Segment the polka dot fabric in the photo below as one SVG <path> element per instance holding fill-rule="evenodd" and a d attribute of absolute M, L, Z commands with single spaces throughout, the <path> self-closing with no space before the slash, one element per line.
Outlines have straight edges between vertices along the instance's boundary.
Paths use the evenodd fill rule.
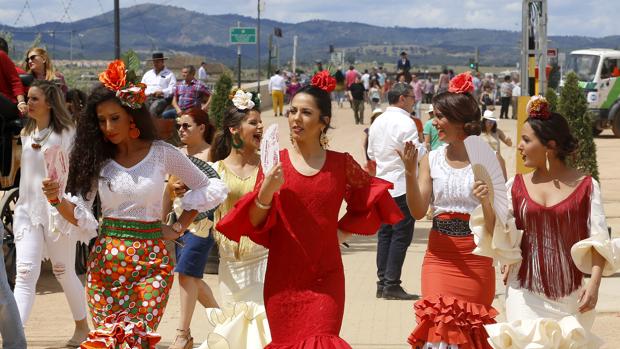
<path fill-rule="evenodd" d="M 100 327 L 108 316 L 125 312 L 131 320 L 142 321 L 147 325 L 149 331 L 155 331 L 161 319 L 168 300 L 169 293 L 173 280 L 173 263 L 162 239 L 144 239 L 122 238 L 110 236 L 101 236 L 96 242 L 89 261 L 89 271 L 87 277 L 87 298 L 95 327 Z"/>

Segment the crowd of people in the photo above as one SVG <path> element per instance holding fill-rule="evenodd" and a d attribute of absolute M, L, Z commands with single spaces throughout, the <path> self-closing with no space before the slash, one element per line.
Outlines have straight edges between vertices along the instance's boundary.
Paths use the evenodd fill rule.
<path fill-rule="evenodd" d="M 464 143 L 468 137 L 482 135 L 497 142 L 498 161 L 500 141 L 511 147 L 513 141 L 497 128 L 497 120 L 484 100 L 486 82 L 467 73 L 442 72 L 437 83 L 410 73 L 411 64 L 405 52 L 399 57 L 397 81 L 391 82 L 380 67 L 360 74 L 355 70 L 329 72 L 319 67 L 306 84 L 278 70 L 268 83 L 275 116 L 287 117 L 292 148 L 278 152 L 279 163 L 267 170 L 261 166 L 260 147 L 264 128 L 257 94 L 238 89 L 231 91 L 221 128 L 216 130 L 207 114 L 211 94 L 192 66 L 183 67 L 180 81 L 165 65 L 166 56 L 157 52 L 151 57 L 152 66 L 139 82 L 120 59 L 110 63 L 88 95 L 69 89 L 43 48 L 30 49 L 25 61 L 33 81 L 25 88 L 0 39 L 0 94 L 2 121 L 25 120 L 20 136 L 22 145 L 20 192 L 13 219 L 17 256 L 17 275 L 14 295 L 7 293 L 6 276 L 0 274 L 1 300 L 0 330 L 5 347 L 25 348 L 23 329 L 32 310 L 42 259 L 49 258 L 75 320 L 75 331 L 66 346 L 86 348 L 154 348 L 161 338 L 156 331 L 162 319 L 176 272 L 180 288 L 180 319 L 170 349 L 192 348 L 191 320 L 197 301 L 204 307 L 214 328 L 200 348 L 351 349 L 340 333 L 345 309 L 344 274 L 340 246 L 353 235 L 378 235 L 376 298 L 412 301 L 416 326 L 406 340 L 415 349 L 558 348 L 597 348 L 599 343 L 590 331 L 602 277 L 620 270 L 620 244 L 609 239 L 599 184 L 594 178 L 571 167 L 566 160 L 579 146 L 563 116 L 551 111 L 544 97 L 531 98 L 518 149 L 526 165 L 535 171 L 507 180 L 508 217 L 497 216 L 492 192 L 500 189 L 476 177 Z M 364 124 L 364 104 L 371 104 L 372 114 L 365 147 L 369 163 L 364 170 L 349 154 L 328 150 L 333 101 L 340 107 L 348 97 L 357 124 Z M 416 221 L 428 214 L 433 221 L 421 274 L 421 296 L 405 292 L 400 277 Z M 84 289 L 74 270 L 75 243 L 94 240 Z M 215 245 L 219 251 L 219 300 L 202 278 L 209 251 Z M 496 323 L 498 312 L 494 307 L 496 265 L 501 271 L 506 288 L 506 322 Z M 503 104 L 510 102 L 514 87 L 507 76 L 500 87 L 503 118 L 509 115 Z M 425 125 L 420 121 L 421 103 L 431 102 L 431 118 Z M 67 178 L 50 169 L 61 162 L 67 156 Z M 96 198 L 100 202 L 101 218 L 91 209 Z M 346 201 L 346 213 L 339 219 L 339 211 Z M 174 241 L 174 251 L 169 250 L 166 241 Z M 383 112 L 379 105 L 386 100 L 389 105 Z M 286 94 L 290 106 L 283 111 Z M 87 309 L 94 328 L 88 326 Z"/>

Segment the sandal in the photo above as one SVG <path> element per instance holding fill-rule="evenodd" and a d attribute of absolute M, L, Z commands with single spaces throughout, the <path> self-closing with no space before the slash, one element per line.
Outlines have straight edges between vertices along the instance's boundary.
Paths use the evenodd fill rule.
<path fill-rule="evenodd" d="M 177 329 L 177 334 L 174 341 L 169 347 L 168 349 L 192 349 L 193 347 L 193 337 L 191 337 L 191 333 L 189 328 L 185 330 Z"/>

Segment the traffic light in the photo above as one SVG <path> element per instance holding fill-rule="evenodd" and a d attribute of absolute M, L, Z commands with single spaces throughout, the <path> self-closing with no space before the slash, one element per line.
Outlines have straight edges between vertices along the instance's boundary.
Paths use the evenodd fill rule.
<path fill-rule="evenodd" d="M 476 60 L 470 58 L 469 61 L 469 68 L 477 72 L 479 68 L 479 63 L 475 61 Z"/>

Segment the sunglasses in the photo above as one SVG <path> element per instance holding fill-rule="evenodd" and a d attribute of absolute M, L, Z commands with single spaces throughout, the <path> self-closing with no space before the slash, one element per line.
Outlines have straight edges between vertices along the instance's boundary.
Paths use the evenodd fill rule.
<path fill-rule="evenodd" d="M 26 58 L 26 62 L 29 62 L 35 59 L 38 55 L 34 54 L 36 55 L 32 55 Z"/>
<path fill-rule="evenodd" d="M 176 125 L 177 129 L 182 129 L 187 130 L 192 126 L 188 123 L 181 123 L 183 124 L 178 124 Z"/>

